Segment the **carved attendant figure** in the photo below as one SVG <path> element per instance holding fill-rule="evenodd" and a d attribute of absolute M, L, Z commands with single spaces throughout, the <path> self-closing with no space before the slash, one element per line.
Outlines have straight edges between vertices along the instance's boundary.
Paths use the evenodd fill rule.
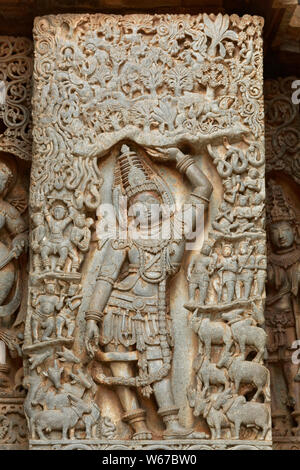
<path fill-rule="evenodd" d="M 49 239 L 45 240 L 41 249 L 41 255 L 45 269 L 50 270 L 50 257 L 48 256 L 58 254 L 59 258 L 56 260 L 54 270 L 58 272 L 61 272 L 65 264 L 70 248 L 70 240 L 64 236 L 64 231 L 72 220 L 72 217 L 66 215 L 66 209 L 63 203 L 59 202 L 53 206 L 51 215 L 46 208 L 45 211 L 45 217 L 48 223 L 50 232 Z"/>
<path fill-rule="evenodd" d="M 288 408 L 291 412 L 291 416 L 296 424 L 292 430 L 295 435 L 300 435 L 300 384 L 294 381 L 299 367 L 292 362 L 290 349 L 294 341 L 300 338 L 300 326 L 299 322 L 300 306 L 299 302 L 300 260 L 300 250 L 296 242 L 296 217 L 290 205 L 284 195 L 281 187 L 272 182 L 269 184 L 268 219 L 269 234 L 272 250 L 268 259 L 267 305 L 265 314 L 267 330 L 269 339 L 268 346 L 269 355 L 268 359 L 271 375 L 276 374 L 276 368 L 280 367 L 286 387 L 286 398 L 285 403 L 274 387 L 273 391 L 272 412 L 274 428 L 273 433 L 283 435 L 287 432 L 285 421 Z"/>
<path fill-rule="evenodd" d="M 46 234 L 46 231 L 44 221 L 44 216 L 41 212 L 37 212 L 32 215 L 32 220 L 34 227 L 31 232 L 31 246 L 33 253 L 33 266 L 35 271 L 39 272 L 41 269 L 41 259 L 40 255 L 42 243 Z"/>
<path fill-rule="evenodd" d="M 185 250 L 185 238 L 175 239 L 174 234 L 165 238 L 160 231 L 160 237 L 150 238 L 143 226 L 147 226 L 151 211 L 151 229 L 155 227 L 161 230 L 160 225 L 159 211 L 153 211 L 153 207 L 163 204 L 172 205 L 172 196 L 167 185 L 151 166 L 134 151 L 123 145 L 122 152 L 117 161 L 115 170 L 114 193 L 127 196 L 129 210 L 136 205 L 140 208 L 140 229 L 136 237 L 128 236 L 127 240 L 107 240 L 104 249 L 103 262 L 86 317 L 87 322 L 86 343 L 89 354 L 94 356 L 93 343 L 98 346 L 99 337 L 104 351 L 98 351 L 95 357 L 109 365 L 113 377 L 108 377 L 102 373 L 96 373 L 94 379 L 100 383 L 119 385 L 116 389 L 124 412 L 123 420 L 129 423 L 134 431 L 133 439 L 148 439 L 152 437 L 145 423 L 145 412 L 140 406 L 132 387 L 139 387 L 144 396 L 149 396 L 153 391 L 159 408 L 158 412 L 165 424 L 164 438 L 180 438 L 192 435 L 192 431 L 181 426 L 178 421 L 178 409 L 175 404 L 169 375 L 171 367 L 172 350 L 171 321 L 169 314 L 167 287 L 168 280 L 178 271 Z M 166 151 L 170 157 L 177 162 L 177 167 L 188 179 L 193 186 L 193 190 L 188 201 L 193 213 L 193 226 L 195 226 L 197 209 L 207 208 L 213 187 L 192 158 L 172 147 Z"/>
<path fill-rule="evenodd" d="M 16 282 L 16 269 L 13 260 L 19 257 L 26 248 L 28 242 L 27 225 L 17 209 L 10 203 L 5 198 L 9 191 L 13 180 L 13 172 L 5 163 L 0 161 L 0 241 L 0 317 L 6 317 L 6 319 L 16 311 L 20 303 L 20 287 L 18 277 Z M 7 346 L 11 353 L 17 351 L 20 353 L 18 342 L 13 334 L 7 334 L 6 330 L 1 328 L 0 322 L 0 341 L 3 345 L 3 350 Z M 13 287 L 15 282 L 16 284 L 13 295 L 10 301 L 5 304 L 7 298 Z M 10 237 L 9 243 L 1 241 L 7 239 L 7 231 Z"/>
<path fill-rule="evenodd" d="M 70 239 L 75 248 L 72 247 L 70 254 L 72 258 L 72 271 L 76 273 L 80 266 L 83 259 L 83 253 L 87 252 L 89 247 L 91 236 L 91 232 L 89 228 L 93 223 L 93 219 L 89 218 L 85 218 L 84 214 L 79 214 L 74 217 L 74 225 L 71 230 Z"/>
<path fill-rule="evenodd" d="M 233 300 L 235 290 L 236 280 L 236 275 L 238 268 L 237 261 L 237 257 L 232 254 L 232 246 L 227 244 L 223 246 L 222 254 L 222 258 L 217 267 L 219 269 L 220 283 L 218 295 L 218 301 L 221 302 L 224 286 L 225 286 L 227 291 L 226 302 L 229 303 Z"/>
<path fill-rule="evenodd" d="M 201 250 L 201 254 L 197 258 L 192 260 L 188 267 L 187 277 L 189 282 L 189 301 L 195 301 L 196 291 L 199 288 L 199 302 L 201 305 L 205 303 L 206 300 L 210 277 L 214 270 L 213 264 L 217 261 L 210 256 L 211 250 L 210 244 L 206 242 L 203 246 Z"/>
<path fill-rule="evenodd" d="M 238 265 L 237 277 L 238 283 L 237 283 L 239 288 L 237 294 L 237 298 L 248 299 L 250 295 L 252 286 L 253 285 L 255 265 L 255 258 L 252 254 L 254 248 L 249 248 L 249 244 L 248 241 L 242 241 L 239 246 L 239 253 L 237 257 Z M 243 289 L 243 294 L 241 297 L 241 286 Z"/>
<path fill-rule="evenodd" d="M 33 342 L 35 343 L 39 342 L 39 327 L 44 330 L 41 341 L 46 341 L 51 339 L 51 336 L 54 330 L 55 322 L 55 314 L 62 308 L 63 304 L 63 298 L 55 294 L 55 289 L 56 285 L 54 280 L 45 280 L 46 288 L 45 286 L 46 294 L 40 294 L 39 296 L 33 295 L 32 306 L 36 308 L 32 314 L 32 328 Z"/>
<path fill-rule="evenodd" d="M 262 295 L 264 291 L 266 278 L 267 264 L 267 258 L 265 254 L 265 247 L 264 243 L 259 243 L 256 250 L 257 252 L 255 259 L 256 257 L 256 271 L 257 269 L 256 275 L 257 291 L 257 295 L 260 296 Z"/>

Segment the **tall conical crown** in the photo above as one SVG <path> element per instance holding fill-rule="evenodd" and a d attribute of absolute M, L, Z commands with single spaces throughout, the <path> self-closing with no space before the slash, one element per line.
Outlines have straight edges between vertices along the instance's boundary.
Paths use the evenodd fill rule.
<path fill-rule="evenodd" d="M 286 221 L 294 223 L 296 222 L 296 217 L 293 209 L 287 197 L 285 196 L 281 186 L 277 184 L 272 180 L 268 183 L 267 194 L 267 219 L 270 224 L 283 221 Z"/>
<path fill-rule="evenodd" d="M 161 189 L 157 183 L 158 175 L 156 175 L 153 169 L 146 163 L 145 159 L 140 158 L 135 151 L 131 151 L 129 147 L 124 144 L 121 148 L 121 154 L 118 156 L 115 169 L 114 182 L 114 187 L 120 186 L 123 195 L 125 195 L 129 198 L 143 191 L 155 191 L 161 195 Z"/>

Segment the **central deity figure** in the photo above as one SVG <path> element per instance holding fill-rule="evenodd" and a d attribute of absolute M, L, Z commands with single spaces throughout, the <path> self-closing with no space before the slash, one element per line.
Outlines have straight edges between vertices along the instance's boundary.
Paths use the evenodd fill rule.
<path fill-rule="evenodd" d="M 93 377 L 97 382 L 114 386 L 124 411 L 123 420 L 133 428 L 133 439 L 151 439 L 152 435 L 146 425 L 145 412 L 140 406 L 134 387 L 139 388 L 142 394 L 148 398 L 153 392 L 158 405 L 158 412 L 166 427 L 162 437 L 166 439 L 196 437 L 195 433 L 179 424 L 177 407 L 174 400 L 170 376 L 172 355 L 172 328 L 169 306 L 168 283 L 172 276 L 179 270 L 185 248 L 186 238 L 184 234 L 178 235 L 178 214 L 173 209 L 170 225 L 170 234 L 164 236 L 160 214 L 164 212 L 163 207 L 174 207 L 172 194 L 166 183 L 156 172 L 150 163 L 137 152 L 130 150 L 127 145 L 123 145 L 116 163 L 113 193 L 114 205 L 120 195 L 127 198 L 127 208 L 129 216 L 135 206 L 139 211 L 139 224 L 133 238 L 128 230 L 126 239 L 108 239 L 102 248 L 102 262 L 98 275 L 95 289 L 86 315 L 87 325 L 85 338 L 87 350 L 91 356 L 95 356 L 99 366 Z M 194 231 L 200 213 L 207 208 L 212 192 L 212 186 L 193 159 L 176 148 L 170 148 L 165 151 L 170 159 L 176 162 L 177 169 L 184 174 L 192 187 L 192 191 L 184 206 L 184 211 L 180 211 L 181 216 L 188 209 L 191 216 L 190 227 Z M 102 364 L 109 365 L 111 377 L 103 373 Z M 99 347 L 99 341 L 102 348 L 95 353 L 95 349 Z M 149 218 L 151 223 L 149 236 Z"/>

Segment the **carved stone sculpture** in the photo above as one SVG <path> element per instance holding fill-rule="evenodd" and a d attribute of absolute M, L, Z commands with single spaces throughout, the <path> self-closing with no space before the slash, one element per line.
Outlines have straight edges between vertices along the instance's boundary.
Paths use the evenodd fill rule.
<path fill-rule="evenodd" d="M 298 226 L 299 216 L 297 206 L 299 175 L 298 155 L 300 120 L 298 108 L 291 101 L 293 76 L 285 79 L 267 81 L 265 85 L 266 99 L 266 118 L 267 166 L 268 175 L 267 186 L 267 230 L 269 239 L 267 297 L 265 315 L 268 337 L 266 362 L 271 372 L 272 419 L 274 442 L 275 449 L 286 449 L 299 448 L 299 391 L 297 353 L 298 345 L 297 341 L 300 337 L 298 322 L 299 314 L 298 272 L 299 268 L 298 243 Z"/>
<path fill-rule="evenodd" d="M 24 385 L 28 390 L 25 405 L 32 448 L 69 448 L 86 448 L 119 445 L 129 448 L 144 448 L 148 445 L 179 448 L 183 445 L 214 448 L 216 438 L 230 448 L 232 439 L 251 441 L 250 446 L 270 446 L 269 375 L 262 364 L 266 335 L 262 328 L 265 269 L 264 228 L 264 171 L 261 18 L 235 15 L 86 15 L 36 17 L 34 29 L 35 51 L 33 114 L 34 154 L 31 185 L 32 254 L 24 351 L 27 357 Z M 246 373 L 238 377 L 233 366 L 239 361 Z"/>
<path fill-rule="evenodd" d="M 28 438 L 23 408 L 24 392 L 22 385 L 23 370 L 22 365 L 22 347 L 26 309 L 26 284 L 27 280 L 26 265 L 26 253 L 28 245 L 27 196 L 27 190 L 29 182 L 29 165 L 24 160 L 31 160 L 31 138 L 30 109 L 32 66 L 32 42 L 26 38 L 0 37 L 0 449 L 22 449 L 26 447 Z"/>

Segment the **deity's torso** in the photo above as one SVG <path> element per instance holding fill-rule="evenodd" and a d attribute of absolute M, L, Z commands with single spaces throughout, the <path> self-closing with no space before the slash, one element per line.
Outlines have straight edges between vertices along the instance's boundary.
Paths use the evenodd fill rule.
<path fill-rule="evenodd" d="M 184 249 L 184 242 L 175 243 L 171 241 L 162 243 L 163 248 L 153 245 L 151 250 L 151 243 L 149 240 L 149 246 L 145 250 L 143 243 L 138 243 L 132 242 L 129 247 L 127 253 L 127 260 L 128 264 L 116 284 L 117 289 L 130 291 L 137 296 L 146 297 L 157 296 L 159 283 L 163 280 L 167 280 L 171 274 L 176 272 L 183 255 Z"/>

